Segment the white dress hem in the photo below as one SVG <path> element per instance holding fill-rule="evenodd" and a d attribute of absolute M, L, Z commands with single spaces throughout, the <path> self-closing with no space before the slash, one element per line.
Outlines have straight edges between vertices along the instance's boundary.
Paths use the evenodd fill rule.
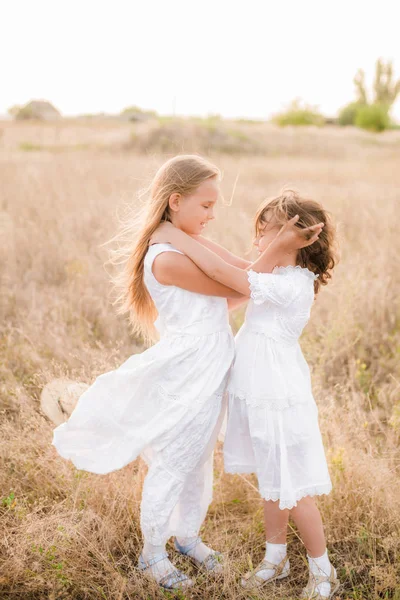
<path fill-rule="evenodd" d="M 327 482 L 327 483 L 309 486 L 294 491 L 295 496 L 295 500 L 281 500 L 281 490 L 275 490 L 269 491 L 259 490 L 261 498 L 266 501 L 279 501 L 279 509 L 291 509 L 296 506 L 300 500 L 307 496 L 312 497 L 322 495 L 328 495 L 332 490 L 332 482 Z M 243 465 L 232 465 L 234 466 L 225 467 L 225 472 L 229 474 L 250 474 L 255 472 L 254 467 Z"/>

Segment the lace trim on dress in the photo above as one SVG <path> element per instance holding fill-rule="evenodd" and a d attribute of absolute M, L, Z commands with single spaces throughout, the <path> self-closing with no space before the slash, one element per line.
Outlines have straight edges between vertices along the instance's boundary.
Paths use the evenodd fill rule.
<path fill-rule="evenodd" d="M 280 501 L 279 506 L 280 509 L 291 509 L 296 505 L 298 501 L 307 496 L 328 495 L 332 489 L 332 483 L 327 483 L 325 484 L 317 485 L 304 488 L 295 491 L 295 501 L 283 500 L 280 499 L 280 491 L 266 491 L 260 490 L 260 494 L 264 500 Z"/>
<path fill-rule="evenodd" d="M 283 500 L 280 499 L 281 491 L 276 491 L 264 490 L 260 489 L 259 492 L 262 498 L 267 501 L 279 501 L 279 509 L 291 509 L 296 506 L 297 502 L 306 496 L 327 495 L 332 491 L 332 483 L 330 482 L 324 484 L 311 486 L 295 490 L 295 501 Z M 240 474 L 244 472 L 240 466 L 230 465 L 232 466 L 225 466 L 225 472 L 231 474 Z"/>
<path fill-rule="evenodd" d="M 260 305 L 267 301 L 272 303 L 277 306 L 286 307 L 292 302 L 299 293 L 299 289 L 295 278 L 291 277 L 277 277 L 277 273 L 259 273 L 249 269 L 248 274 L 248 278 L 252 301 L 257 305 Z"/>
<path fill-rule="evenodd" d="M 303 272 L 306 276 L 314 280 L 318 278 L 320 274 L 316 274 L 307 268 L 303 267 L 299 265 L 294 266 L 292 265 L 288 265 L 286 266 L 275 266 L 272 272 L 275 273 L 283 272 L 288 271 L 299 271 Z"/>
<path fill-rule="evenodd" d="M 273 396 L 273 397 L 265 395 L 259 397 L 250 395 L 246 391 L 236 388 L 228 389 L 228 393 L 230 397 L 233 397 L 246 402 L 247 405 L 257 408 L 267 408 L 271 410 L 283 410 L 301 404 L 311 403 L 316 404 L 311 391 L 306 395 L 287 396 L 279 397 Z"/>
<path fill-rule="evenodd" d="M 261 300 L 263 299 L 263 295 L 258 287 L 259 273 L 256 272 L 250 269 L 247 274 L 248 278 L 251 295 L 251 297 L 257 304 L 257 299 Z"/>

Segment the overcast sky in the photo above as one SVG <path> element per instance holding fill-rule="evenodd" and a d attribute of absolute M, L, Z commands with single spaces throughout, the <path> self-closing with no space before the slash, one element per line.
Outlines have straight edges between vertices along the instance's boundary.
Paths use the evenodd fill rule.
<path fill-rule="evenodd" d="M 374 63 L 379 56 L 393 60 L 396 73 L 400 78 L 400 0 L 121 0 L 0 0 L 1 33 L 0 38 L 1 75 L 0 96 L 0 114 L 4 114 L 11 105 L 25 103 L 31 99 L 48 99 L 65 115 L 102 112 L 114 113 L 131 104 L 165 113 L 204 115 L 218 113 L 228 117 L 266 118 L 288 104 L 296 96 L 316 106 L 326 115 L 334 115 L 339 107 L 352 100 L 354 95 L 353 76 L 360 66 L 366 71 L 367 81 L 372 86 Z M 396 103 L 394 114 L 400 120 L 400 98 Z"/>

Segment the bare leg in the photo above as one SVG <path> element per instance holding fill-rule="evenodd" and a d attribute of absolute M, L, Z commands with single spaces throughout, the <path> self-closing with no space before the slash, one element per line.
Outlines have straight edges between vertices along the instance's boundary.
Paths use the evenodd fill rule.
<path fill-rule="evenodd" d="M 333 568 L 330 562 L 326 547 L 326 543 L 321 516 L 313 497 L 305 497 L 298 502 L 297 506 L 291 510 L 292 517 L 299 530 L 302 540 L 307 550 L 311 581 L 313 576 L 319 576 L 330 577 Z M 321 594 L 325 598 L 330 598 L 334 590 L 331 582 L 326 580 L 315 586 L 315 591 Z M 333 570 L 336 579 L 336 570 Z"/>
<path fill-rule="evenodd" d="M 264 519 L 266 535 L 266 541 L 275 544 L 286 544 L 287 530 L 289 515 L 289 510 L 283 510 L 279 509 L 279 501 L 264 501 Z"/>
<path fill-rule="evenodd" d="M 286 544 L 287 530 L 289 515 L 289 510 L 279 510 L 279 501 L 264 501 L 264 519 L 266 535 L 266 552 L 264 560 L 277 568 L 285 559 L 285 566 L 282 575 L 285 576 L 289 573 L 289 562 L 287 558 L 287 548 Z M 276 576 L 276 568 L 272 567 L 257 570 L 257 576 L 265 581 L 272 579 Z M 245 580 L 242 580 L 242 585 L 246 587 Z"/>
<path fill-rule="evenodd" d="M 299 531 L 304 544 L 310 557 L 320 557 L 326 551 L 326 543 L 321 515 L 313 497 L 308 496 L 301 499 L 297 504 L 297 506 L 291 509 L 291 515 Z"/>

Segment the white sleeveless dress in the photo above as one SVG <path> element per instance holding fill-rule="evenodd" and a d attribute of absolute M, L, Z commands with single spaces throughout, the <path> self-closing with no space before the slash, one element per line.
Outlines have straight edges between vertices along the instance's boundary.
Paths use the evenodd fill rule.
<path fill-rule="evenodd" d="M 72 461 L 77 468 L 100 474 L 120 469 L 141 455 L 151 466 L 144 484 L 142 507 L 142 529 L 153 544 L 163 543 L 171 534 L 186 536 L 196 535 L 212 497 L 212 452 L 223 416 L 223 398 L 230 367 L 234 357 L 234 342 L 229 323 L 226 299 L 198 294 L 173 286 L 161 285 L 152 274 L 152 265 L 156 256 L 165 251 L 180 252 L 168 244 L 155 244 L 148 249 L 144 265 L 144 280 L 159 313 L 156 326 L 160 334 L 160 341 L 143 353 L 131 356 L 117 369 L 99 376 L 80 398 L 68 421 L 54 429 L 53 444 L 61 456 Z"/>
<path fill-rule="evenodd" d="M 228 419 L 224 447 L 225 470 L 230 473 L 257 473 L 260 495 L 266 500 L 279 500 L 280 509 L 291 508 L 304 496 L 329 493 L 332 488 L 318 422 L 318 409 L 312 393 L 310 372 L 298 342 L 301 333 L 309 318 L 314 298 L 314 284 L 315 274 L 304 267 L 275 267 L 272 273 L 257 273 L 249 270 L 251 297 L 246 313 L 245 322 L 236 337 L 236 355 L 228 387 L 229 397 Z"/>

